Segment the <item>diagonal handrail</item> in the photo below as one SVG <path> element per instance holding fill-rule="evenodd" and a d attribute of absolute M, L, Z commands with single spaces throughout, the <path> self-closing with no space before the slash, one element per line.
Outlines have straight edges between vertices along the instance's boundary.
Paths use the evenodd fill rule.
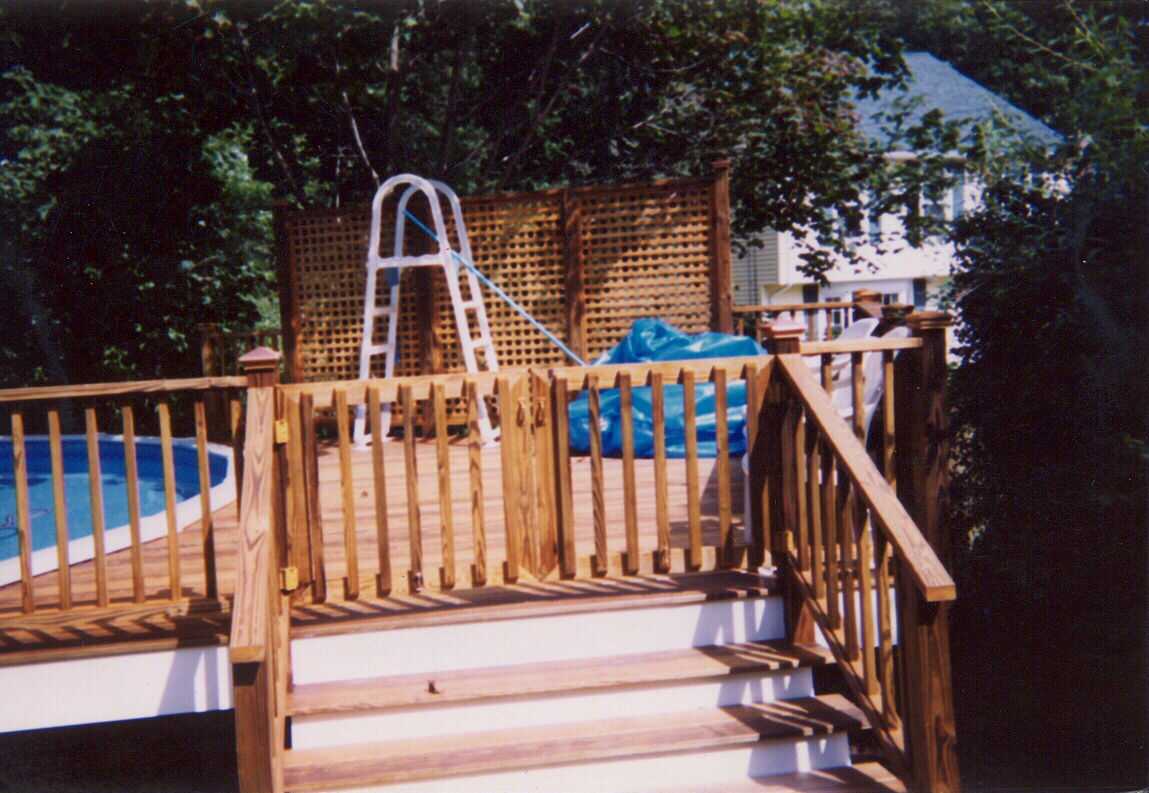
<path fill-rule="evenodd" d="M 849 476 L 857 492 L 870 510 L 876 524 L 899 555 L 915 585 L 926 602 L 953 601 L 956 597 L 956 585 L 934 550 L 867 453 L 863 445 L 834 407 L 830 398 L 814 379 L 799 355 L 778 355 L 778 367 L 807 411 L 807 419 L 814 422 L 822 436 L 837 455 L 840 466 Z"/>

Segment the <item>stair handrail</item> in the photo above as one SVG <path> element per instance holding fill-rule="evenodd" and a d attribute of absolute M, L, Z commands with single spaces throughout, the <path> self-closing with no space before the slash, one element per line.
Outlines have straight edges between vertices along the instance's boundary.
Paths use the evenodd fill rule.
<path fill-rule="evenodd" d="M 956 599 L 956 585 L 937 554 L 868 454 L 866 449 L 834 406 L 829 396 L 813 377 L 799 355 L 780 355 L 777 361 L 794 393 L 806 408 L 808 420 L 812 418 L 829 444 L 840 456 L 840 462 L 893 547 L 899 552 L 918 591 L 927 602 L 946 602 Z"/>
<path fill-rule="evenodd" d="M 796 350 L 778 351 L 771 373 L 762 375 L 757 389 L 768 396 L 761 407 L 759 441 L 753 452 L 764 510 L 770 509 L 772 560 L 788 590 L 788 633 L 796 643 L 813 642 L 815 625 L 825 637 L 888 762 L 903 775 L 913 791 L 960 791 L 956 757 L 947 614 L 957 590 L 945 565 L 939 505 L 945 485 L 947 427 L 944 408 L 946 316 L 926 312 L 910 324 L 921 348 L 905 350 L 895 384 L 898 473 L 896 489 L 870 457 L 863 443 L 837 411 Z M 896 611 L 899 663 L 895 666 L 891 611 Z M 896 610 L 889 603 L 892 589 L 898 597 Z"/>

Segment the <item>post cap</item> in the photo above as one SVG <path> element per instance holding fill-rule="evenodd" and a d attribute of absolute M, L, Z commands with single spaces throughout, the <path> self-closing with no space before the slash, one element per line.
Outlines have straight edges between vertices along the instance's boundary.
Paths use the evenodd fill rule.
<path fill-rule="evenodd" d="M 910 314 L 905 321 L 915 331 L 935 330 L 948 328 L 954 324 L 954 318 L 949 313 L 941 311 L 923 311 Z"/>
<path fill-rule="evenodd" d="M 806 325 L 793 321 L 781 320 L 779 321 L 769 322 L 765 323 L 763 329 L 767 338 L 772 340 L 789 339 L 798 339 L 806 332 Z"/>
<path fill-rule="evenodd" d="M 881 302 L 881 293 L 875 290 L 869 289 L 858 289 L 852 291 L 851 295 L 854 302 Z"/>
<path fill-rule="evenodd" d="M 282 357 L 280 352 L 260 345 L 239 358 L 238 362 L 245 371 L 256 371 L 276 368 Z"/>

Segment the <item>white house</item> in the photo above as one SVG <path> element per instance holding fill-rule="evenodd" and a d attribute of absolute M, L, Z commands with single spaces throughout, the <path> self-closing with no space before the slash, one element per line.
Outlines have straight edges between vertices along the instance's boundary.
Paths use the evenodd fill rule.
<path fill-rule="evenodd" d="M 766 230 L 760 238 L 763 247 L 751 247 L 733 262 L 733 296 L 735 305 L 788 304 L 849 299 L 855 289 L 870 289 L 880 292 L 884 303 L 912 304 L 917 308 L 935 308 L 940 288 L 949 274 L 954 248 L 942 238 L 928 239 L 918 248 L 906 242 L 900 218 L 889 214 L 866 218 L 856 239 L 860 258 L 877 263 L 877 269 L 851 267 L 844 259 L 826 274 L 830 285 L 821 287 L 798 270 L 804 243 L 801 233 Z M 880 120 L 881 115 L 910 107 L 907 123 L 912 124 L 934 108 L 941 110 L 947 120 L 977 121 L 1003 120 L 1019 134 L 1050 146 L 1061 140 L 1058 133 L 927 52 L 911 52 L 904 56 L 910 74 L 903 88 L 883 91 L 877 97 L 856 102 L 859 130 L 870 139 L 890 149 L 886 157 L 893 160 L 915 156 L 910 152 L 896 150 Z M 960 176 L 945 196 L 924 200 L 920 211 L 952 221 L 979 202 L 978 185 Z"/>

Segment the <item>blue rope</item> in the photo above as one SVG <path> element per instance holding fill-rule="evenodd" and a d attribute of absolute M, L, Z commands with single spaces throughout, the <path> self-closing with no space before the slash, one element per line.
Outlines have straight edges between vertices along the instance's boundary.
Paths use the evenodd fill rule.
<path fill-rule="evenodd" d="M 570 349 L 543 325 L 534 318 L 473 264 L 453 250 L 451 252 L 455 259 L 464 266 L 479 279 L 482 283 L 504 301 L 537 330 L 580 366 L 587 366 L 586 362 Z M 439 239 L 434 231 L 429 228 L 408 210 L 404 209 L 404 214 L 410 220 L 433 240 L 438 243 Z"/>

